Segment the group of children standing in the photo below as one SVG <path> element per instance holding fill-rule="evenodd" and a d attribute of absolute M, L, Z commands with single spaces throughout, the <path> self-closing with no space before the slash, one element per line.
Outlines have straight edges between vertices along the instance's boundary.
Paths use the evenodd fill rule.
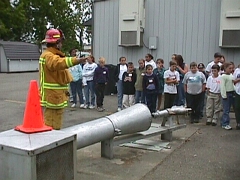
<path fill-rule="evenodd" d="M 72 96 L 72 103 L 71 108 L 75 108 L 77 104 L 77 96 L 78 96 L 80 104 L 80 108 L 88 109 L 94 109 L 95 107 L 95 94 L 96 96 L 97 111 L 104 111 L 103 103 L 105 87 L 107 83 L 109 78 L 109 74 L 108 70 L 105 66 L 105 58 L 101 57 L 99 58 L 99 62 L 98 66 L 95 62 L 95 58 L 92 56 L 88 56 L 85 64 L 81 64 L 71 67 L 69 70 L 73 77 L 73 81 L 70 83 L 70 87 Z M 76 56 L 76 53 L 75 49 L 74 49 L 70 51 L 71 56 Z M 84 95 L 82 90 L 82 89 L 84 90 Z"/>
<path fill-rule="evenodd" d="M 234 64 L 231 62 L 225 62 L 224 56 L 219 53 L 215 53 L 213 61 L 208 64 L 206 70 L 204 64 L 194 62 L 190 63 L 190 71 L 184 62 L 182 56 L 174 54 L 169 64 L 169 68 L 165 69 L 163 59 L 157 59 L 155 63 L 151 54 L 147 54 L 145 58 L 138 61 L 139 67 L 135 68 L 132 62 L 127 62 L 126 57 L 120 57 L 119 62 L 114 73 L 117 88 L 118 106 L 118 112 L 137 103 L 143 103 L 147 105 L 151 113 L 158 111 L 161 107 L 163 93 L 164 95 L 164 109 L 170 108 L 175 105 L 186 106 L 192 109 L 190 119 L 190 123 L 198 123 L 202 117 L 204 106 L 206 109 L 206 125 L 216 126 L 220 117 L 221 109 L 223 112 L 221 119 L 221 127 L 227 130 L 231 130 L 229 113 L 232 105 L 234 109 L 237 123 L 236 129 L 240 129 L 240 67 L 234 69 Z M 96 94 L 97 111 L 104 111 L 103 103 L 104 97 L 104 90 L 109 78 L 109 74 L 108 70 L 105 66 L 105 60 L 103 57 L 99 58 L 99 65 L 96 64 L 93 56 L 89 56 L 85 65 L 79 65 L 69 68 L 74 80 L 70 83 L 73 99 L 73 103 L 71 107 L 76 107 L 78 94 L 81 108 L 95 109 L 95 96 Z M 84 96 L 82 90 L 82 86 L 84 90 Z"/>
<path fill-rule="evenodd" d="M 198 64 L 195 62 L 190 63 L 190 71 L 185 63 L 180 69 L 178 61 L 173 58 L 169 65 L 169 69 L 164 69 L 164 61 L 161 59 L 157 59 L 154 69 L 152 64 L 153 58 L 151 54 L 147 54 L 145 60 L 141 58 L 138 62 L 140 66 L 134 70 L 133 62 L 126 63 L 126 57 L 121 57 L 115 73 L 118 93 L 118 111 L 128 107 L 136 103 L 146 103 L 151 113 L 155 112 L 161 108 L 162 96 L 164 93 L 164 109 L 177 105 L 180 91 L 185 92 L 180 96 L 185 96 L 179 101 L 185 103 L 180 105 L 186 106 L 192 109 L 190 119 L 190 123 L 198 123 L 203 115 L 203 108 L 206 107 L 206 125 L 216 126 L 220 116 L 220 111 L 223 110 L 223 114 L 221 118 L 221 124 L 222 128 L 228 130 L 232 129 L 229 123 L 230 123 L 229 112 L 232 105 L 234 108 L 237 121 L 237 125 L 236 129 L 240 129 L 240 69 L 238 68 L 234 70 L 234 64 L 222 61 L 223 56 L 219 53 L 215 53 L 214 57 L 214 61 L 210 62 L 207 67 L 207 72 L 205 71 L 203 62 Z M 180 55 L 175 55 L 177 57 L 183 58 Z M 207 95 L 206 102 L 205 101 L 205 95 Z M 180 88 L 182 83 L 182 91 Z"/>

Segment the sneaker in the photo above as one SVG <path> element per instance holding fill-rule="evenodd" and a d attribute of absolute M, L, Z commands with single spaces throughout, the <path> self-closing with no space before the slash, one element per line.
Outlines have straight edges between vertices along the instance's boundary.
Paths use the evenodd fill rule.
<path fill-rule="evenodd" d="M 91 106 L 90 104 L 89 109 L 94 109 L 96 107 L 92 105 Z"/>
<path fill-rule="evenodd" d="M 122 110 L 120 107 L 117 109 L 118 112 Z"/>
<path fill-rule="evenodd" d="M 74 102 L 71 106 L 71 108 L 75 108 L 76 106 L 76 104 Z"/>
<path fill-rule="evenodd" d="M 228 130 L 232 130 L 232 129 L 230 125 L 225 125 L 227 126 L 222 126 L 223 129 Z"/>
<path fill-rule="evenodd" d="M 84 104 L 82 104 L 81 103 L 80 108 L 84 108 Z"/>
<path fill-rule="evenodd" d="M 208 122 L 207 120 L 206 125 L 211 125 L 212 124 L 209 120 Z"/>
<path fill-rule="evenodd" d="M 217 123 L 216 122 L 212 122 L 212 126 L 217 126 Z"/>
<path fill-rule="evenodd" d="M 100 112 L 104 111 L 105 110 L 101 107 L 97 107 L 97 111 Z"/>
<path fill-rule="evenodd" d="M 82 108 L 87 109 L 88 107 L 88 105 L 84 105 L 84 107 Z"/>

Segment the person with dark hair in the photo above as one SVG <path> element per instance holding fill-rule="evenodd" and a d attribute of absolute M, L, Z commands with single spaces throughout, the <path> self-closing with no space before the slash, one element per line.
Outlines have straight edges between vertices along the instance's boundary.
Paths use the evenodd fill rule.
<path fill-rule="evenodd" d="M 176 59 L 175 59 L 177 55 L 178 54 L 172 54 L 171 60 L 174 61 L 176 61 Z"/>
<path fill-rule="evenodd" d="M 209 76 L 209 79 L 208 77 L 206 85 L 207 91 L 207 97 L 206 108 L 206 112 L 207 120 L 206 125 L 209 125 L 216 126 L 220 115 L 221 107 L 221 99 L 220 88 L 220 84 L 221 78 L 219 74 L 220 68 L 219 66 L 215 64 L 215 65 L 212 66 L 212 76 Z"/>
<path fill-rule="evenodd" d="M 187 107 L 191 108 L 191 118 L 190 122 L 193 123 L 199 123 L 200 115 L 200 107 L 201 103 L 200 102 L 202 99 L 203 93 L 201 92 L 205 91 L 206 81 L 206 79 L 203 73 L 199 72 L 197 68 L 197 63 L 193 62 L 190 65 L 190 71 L 186 73 L 183 80 L 185 92 L 186 92 L 186 97 Z"/>
<path fill-rule="evenodd" d="M 64 53 L 61 50 L 64 38 L 63 32 L 59 29 L 49 29 L 46 33 L 45 38 L 41 43 L 46 43 L 47 48 L 41 55 L 39 61 L 40 86 L 41 106 L 45 108 L 44 111 L 44 120 L 46 125 L 52 127 L 57 130 L 61 129 L 64 109 L 68 105 L 67 103 L 69 94 L 68 89 L 68 85 L 73 79 L 68 69 L 68 68 L 73 66 L 79 64 L 85 60 L 85 58 L 70 57 L 66 57 Z"/>
<path fill-rule="evenodd" d="M 142 85 L 143 76 L 144 76 L 146 71 L 145 66 L 145 60 L 143 59 L 139 59 L 138 62 L 139 66 L 140 67 L 136 68 L 135 73 L 136 71 L 137 79 L 135 85 L 136 92 L 135 93 L 135 103 L 141 103 L 145 104 L 145 96 Z"/>
<path fill-rule="evenodd" d="M 78 51 L 74 48 L 72 48 L 69 52 L 70 56 L 72 57 L 76 57 L 76 52 Z"/>
<path fill-rule="evenodd" d="M 180 79 L 179 73 L 180 72 L 176 71 L 177 63 L 174 61 L 170 61 L 170 68 L 164 72 L 164 78 L 165 82 L 164 89 L 164 109 L 170 108 L 174 105 L 175 97 L 176 99 L 177 89 L 177 84 L 179 83 Z"/>
<path fill-rule="evenodd" d="M 83 67 L 83 84 L 85 84 L 84 90 L 85 98 L 85 104 L 84 108 L 87 109 L 87 108 L 92 109 L 96 108 L 95 107 L 95 90 L 93 78 L 94 76 L 94 72 L 97 67 L 97 64 L 95 63 L 95 59 L 92 55 L 87 58 L 87 62 Z M 91 100 L 90 102 L 89 96 L 91 96 Z"/>
<path fill-rule="evenodd" d="M 122 77 L 123 91 L 123 100 L 122 105 L 123 103 L 123 108 L 127 108 L 135 104 L 135 91 L 136 73 L 134 71 L 134 66 L 132 62 L 128 62 L 128 65 L 127 72 L 124 72 Z"/>
<path fill-rule="evenodd" d="M 118 63 L 114 73 L 116 83 L 117 87 L 117 91 L 118 103 L 118 107 L 117 111 L 121 111 L 122 109 L 123 93 L 123 88 L 122 79 L 123 73 L 127 71 L 127 62 L 126 57 L 120 57 L 119 60 L 119 65 Z"/>
<path fill-rule="evenodd" d="M 184 63 L 183 57 L 180 55 L 176 55 L 175 60 L 177 64 L 176 72 L 177 71 L 178 71 L 180 76 L 180 80 L 178 85 L 177 88 L 177 93 L 176 98 L 174 104 L 174 105 L 179 106 L 184 106 L 185 104 L 185 97 L 184 86 L 182 82 L 183 79 L 185 74 L 188 72 L 188 67 L 186 63 Z"/>
<path fill-rule="evenodd" d="M 161 106 L 162 99 L 162 95 L 164 90 L 164 74 L 165 70 L 164 65 L 164 60 L 162 59 L 157 59 L 156 64 L 157 64 L 157 68 L 155 69 L 154 69 L 153 73 L 157 76 L 158 82 L 158 90 L 157 94 L 158 92 L 157 99 L 157 110 L 160 110 Z"/>
<path fill-rule="evenodd" d="M 177 89 L 177 84 L 179 83 L 180 79 L 179 73 L 180 72 L 176 71 L 177 64 L 176 61 L 170 61 L 169 65 L 170 65 L 169 69 L 164 72 L 164 82 L 165 80 L 164 89 L 164 109 L 166 109 L 170 108 L 174 105 L 175 97 L 176 99 Z M 167 121 L 166 117 L 164 117 L 162 122 L 161 126 L 165 126 L 166 121 Z"/>
<path fill-rule="evenodd" d="M 233 109 L 235 105 L 234 101 L 235 97 L 235 93 L 234 88 L 232 70 L 233 70 L 233 66 L 231 63 L 225 62 L 224 65 L 224 72 L 225 72 L 221 77 L 221 82 L 220 86 L 221 94 L 222 98 L 223 112 L 221 120 L 221 124 L 223 129 L 227 130 L 231 130 L 232 128 L 230 125 L 230 118 L 229 114 L 231 106 L 233 106 Z"/>
<path fill-rule="evenodd" d="M 218 52 L 214 54 L 214 60 L 209 63 L 206 68 L 206 73 L 209 75 L 211 75 L 211 67 L 215 64 L 219 65 L 221 68 L 222 63 L 221 62 L 221 58 L 224 56 Z M 224 60 L 225 62 L 225 59 Z"/>
<path fill-rule="evenodd" d="M 158 81 L 156 76 L 153 72 L 153 68 L 150 64 L 146 66 L 146 74 L 144 75 L 142 84 L 144 93 L 146 94 L 146 97 L 147 105 L 151 113 L 157 112 L 156 111 L 156 105 L 158 89 Z"/>
<path fill-rule="evenodd" d="M 151 54 L 147 54 L 145 57 L 145 67 L 150 64 L 150 66 L 151 64 L 154 70 L 156 68 L 156 64 L 154 60 L 153 61 L 153 56 Z"/>

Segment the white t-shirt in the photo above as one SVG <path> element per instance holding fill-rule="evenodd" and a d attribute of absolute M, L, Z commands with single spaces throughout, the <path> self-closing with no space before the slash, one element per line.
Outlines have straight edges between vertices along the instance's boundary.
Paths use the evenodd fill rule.
<path fill-rule="evenodd" d="M 119 77 L 118 75 L 119 80 L 122 80 L 123 73 L 127 71 L 127 65 L 125 64 L 126 65 L 121 65 L 120 63 L 120 68 Z"/>
<path fill-rule="evenodd" d="M 205 75 L 201 72 L 197 71 L 196 73 L 193 73 L 190 71 L 186 73 L 184 77 L 183 82 L 186 86 L 187 84 L 187 93 L 189 94 L 196 95 L 201 93 L 203 88 L 203 84 L 206 84 L 206 80 Z"/>
<path fill-rule="evenodd" d="M 82 72 L 84 79 L 85 77 L 84 82 L 85 80 L 87 81 L 91 81 L 93 80 L 94 72 L 96 68 L 98 65 L 95 63 L 91 63 L 91 64 L 87 62 L 83 67 L 83 74 Z"/>
<path fill-rule="evenodd" d="M 207 72 L 211 74 L 209 74 L 211 77 L 212 73 L 211 69 L 214 64 L 215 64 L 213 60 L 212 62 L 210 62 L 207 66 L 205 70 Z M 219 61 L 217 65 L 219 65 L 221 68 L 222 64 L 221 61 L 220 63 Z"/>
<path fill-rule="evenodd" d="M 151 60 L 148 62 L 149 61 L 145 61 L 145 68 L 147 65 L 151 65 L 153 68 L 153 70 L 157 67 L 155 62 L 153 61 L 155 60 Z"/>
<path fill-rule="evenodd" d="M 237 80 L 235 79 L 240 78 L 240 68 L 236 68 L 238 69 L 235 69 L 233 76 L 233 80 Z M 240 95 L 240 83 L 239 81 L 236 85 L 235 83 L 235 90 L 238 95 Z"/>
<path fill-rule="evenodd" d="M 181 81 L 180 80 L 179 72 L 177 71 L 172 71 L 169 69 L 165 71 L 164 74 L 164 79 L 168 79 L 166 78 L 173 79 L 177 79 L 177 81 Z M 176 84 L 169 84 L 165 83 L 164 88 L 164 93 L 175 94 L 177 94 L 177 89 Z"/>
<path fill-rule="evenodd" d="M 207 88 L 208 88 L 210 92 L 215 93 L 220 93 L 220 83 L 221 79 L 220 75 L 217 77 L 209 76 L 207 80 L 206 87 Z"/>

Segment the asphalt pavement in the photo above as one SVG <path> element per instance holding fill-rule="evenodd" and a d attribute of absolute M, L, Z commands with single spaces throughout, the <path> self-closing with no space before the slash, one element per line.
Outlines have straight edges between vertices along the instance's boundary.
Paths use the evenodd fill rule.
<path fill-rule="evenodd" d="M 169 142 L 170 149 L 164 149 L 160 151 L 152 151 L 118 146 L 114 147 L 114 159 L 110 160 L 101 157 L 101 147 L 99 143 L 84 148 L 77 151 L 77 180 L 151 180 L 165 179 L 168 180 L 196 180 L 203 180 L 207 179 L 214 180 L 236 180 L 240 179 L 240 173 L 239 169 L 240 165 L 240 131 L 235 130 L 235 122 L 234 115 L 231 113 L 231 124 L 234 129 L 230 131 L 223 130 L 219 125 L 215 127 L 205 125 L 204 119 L 198 124 L 188 124 L 188 117 L 183 116 L 180 121 L 182 124 L 185 120 L 187 123 L 187 127 L 183 129 L 173 132 L 173 141 Z M 12 129 L 16 126 L 22 123 L 25 106 L 30 80 L 38 80 L 38 72 L 30 73 L 12 73 L 8 74 L 4 73 L 0 73 L 0 132 Z M 64 115 L 64 128 L 96 119 L 116 112 L 117 106 L 117 99 L 116 95 L 105 96 L 104 105 L 107 111 L 101 112 L 94 110 L 67 107 Z M 160 136 L 155 136 L 149 140 L 161 142 Z M 161 119 L 152 119 L 154 123 L 161 123 Z"/>

